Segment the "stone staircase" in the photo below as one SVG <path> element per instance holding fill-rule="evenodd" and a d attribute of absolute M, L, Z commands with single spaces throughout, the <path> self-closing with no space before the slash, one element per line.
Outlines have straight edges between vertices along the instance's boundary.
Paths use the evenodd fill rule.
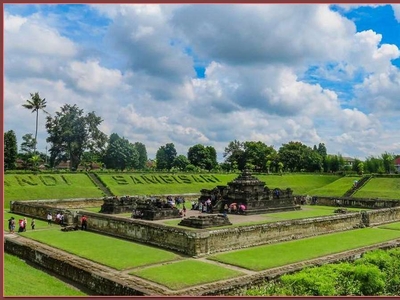
<path fill-rule="evenodd" d="M 362 188 L 372 177 L 371 175 L 367 176 L 361 177 L 363 178 L 359 180 L 356 186 L 352 186 L 343 196 L 344 197 L 351 197 L 354 193 Z"/>
<path fill-rule="evenodd" d="M 96 174 L 89 172 L 87 173 L 89 177 L 94 183 L 105 195 L 106 196 L 114 196 L 110 190 L 99 180 Z"/>

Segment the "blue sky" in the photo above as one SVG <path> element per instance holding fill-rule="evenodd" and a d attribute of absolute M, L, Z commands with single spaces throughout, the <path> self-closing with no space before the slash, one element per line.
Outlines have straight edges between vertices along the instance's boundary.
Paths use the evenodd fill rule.
<path fill-rule="evenodd" d="M 224 149 L 231 140 L 250 141 L 262 141 L 277 148 L 290 141 L 299 141 L 311 147 L 321 142 L 325 143 L 330 153 L 362 158 L 387 152 L 400 154 L 399 112 L 400 72 L 400 5 L 295 5 L 291 4 L 231 5 L 33 5 L 5 5 L 5 130 L 15 130 L 19 143 L 24 134 L 33 133 L 34 117 L 21 106 L 31 93 L 38 91 L 48 102 L 47 110 L 53 114 L 65 103 L 76 104 L 88 112 L 93 110 L 104 119 L 101 128 L 108 135 L 115 132 L 131 141 L 144 143 L 152 159 L 160 146 L 173 142 L 180 154 L 186 154 L 189 147 L 198 143 L 214 146 L 221 161 Z M 39 127 L 39 149 L 44 150 L 46 146 L 44 122 L 45 116 L 41 115 Z"/>

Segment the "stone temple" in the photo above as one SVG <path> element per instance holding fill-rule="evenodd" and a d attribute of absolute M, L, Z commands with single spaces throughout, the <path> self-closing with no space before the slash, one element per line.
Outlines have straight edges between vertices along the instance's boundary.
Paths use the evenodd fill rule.
<path fill-rule="evenodd" d="M 246 208 L 245 214 L 260 214 L 273 212 L 299 210 L 300 206 L 295 204 L 293 197 L 292 190 L 289 188 L 282 190 L 278 188 L 270 189 L 266 186 L 264 182 L 253 176 L 249 170 L 244 170 L 240 175 L 226 186 L 218 186 L 211 190 L 201 189 L 201 194 L 200 201 L 204 201 L 210 198 L 213 202 L 213 207 L 218 211 L 223 212 L 226 203 L 229 207 L 234 204 L 239 205 L 244 204 Z"/>

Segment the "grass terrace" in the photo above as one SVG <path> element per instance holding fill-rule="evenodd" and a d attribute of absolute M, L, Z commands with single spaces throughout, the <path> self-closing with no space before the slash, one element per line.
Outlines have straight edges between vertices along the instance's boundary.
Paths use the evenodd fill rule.
<path fill-rule="evenodd" d="M 211 189 L 218 185 L 225 185 L 230 181 L 236 178 L 239 174 L 174 174 L 156 173 L 140 174 L 135 173 L 131 174 L 117 175 L 103 174 L 99 174 L 100 179 L 111 191 L 114 195 L 146 195 L 192 193 L 199 193 L 202 188 Z"/>
<path fill-rule="evenodd" d="M 85 296 L 86 294 L 76 289 L 64 282 L 32 266 L 15 256 L 5 253 L 4 256 L 4 296 L 10 297 L 11 296 L 69 296 Z"/>
<path fill-rule="evenodd" d="M 281 176 L 277 175 L 261 175 L 257 176 L 260 180 L 264 181 L 269 188 L 279 188 L 283 189 L 290 188 L 292 189 L 294 194 L 303 195 L 310 194 L 310 191 L 314 190 L 321 187 L 325 186 L 337 180 L 342 177 L 335 175 L 320 175 L 298 174 L 286 174 Z"/>
<path fill-rule="evenodd" d="M 369 180 L 365 186 L 354 194 L 353 197 L 362 198 L 368 198 L 391 199 L 400 199 L 400 178 L 373 178 Z"/>
<path fill-rule="evenodd" d="M 244 215 L 243 218 L 243 222 L 232 224 L 234 225 L 215 227 L 209 229 L 234 228 L 232 227 L 246 226 L 276 222 L 283 221 L 300 219 L 320 217 L 327 216 L 335 215 L 334 211 L 338 207 L 320 206 L 314 206 L 309 205 L 305 206 L 302 206 L 302 210 L 295 211 L 281 212 L 271 213 L 259 215 L 261 217 L 255 221 L 245 221 L 248 220 Z M 166 225 L 182 227 L 184 226 L 178 226 L 178 224 L 182 219 L 173 219 L 161 222 Z M 358 208 L 345 208 L 350 212 L 358 212 L 362 210 Z"/>
<path fill-rule="evenodd" d="M 59 230 L 56 231 L 52 230 L 50 231 L 46 230 L 44 231 L 28 231 L 20 234 L 26 237 L 65 251 L 78 256 L 110 267 L 119 270 L 127 269 L 152 264 L 175 260 L 181 257 L 168 251 L 120 239 L 85 231 L 75 231 L 66 233 Z"/>
<path fill-rule="evenodd" d="M 386 225 L 379 226 L 379 228 L 386 229 L 396 230 L 400 230 L 400 222 L 395 222 L 397 223 L 384 224 Z"/>
<path fill-rule="evenodd" d="M 205 262 L 190 259 L 187 260 L 150 267 L 145 268 L 131 272 L 130 274 L 135 275 L 154 282 L 164 285 L 171 289 L 176 290 L 185 288 L 196 285 L 219 281 L 239 276 L 245 274 L 238 271 L 230 269 L 217 265 Z"/>
<path fill-rule="evenodd" d="M 276 244 L 255 247 L 212 256 L 208 259 L 237 266 L 256 271 L 264 270 L 289 264 L 321 257 L 327 255 L 362 247 L 400 238 L 400 232 L 395 230 L 372 228 L 364 228 L 355 230 L 331 234 Z"/>
<path fill-rule="evenodd" d="M 4 174 L 4 208 L 9 208 L 9 200 L 23 200 L 46 199 L 59 199 L 82 198 L 100 198 L 104 196 L 103 192 L 96 186 L 86 174 L 56 174 L 30 175 L 20 174 L 16 175 L 12 174 Z"/>
<path fill-rule="evenodd" d="M 308 192 L 311 195 L 321 196 L 340 197 L 344 195 L 353 185 L 355 180 L 359 181 L 362 177 L 342 177 L 337 180 L 333 181 L 333 182 L 319 188 L 314 189 Z"/>

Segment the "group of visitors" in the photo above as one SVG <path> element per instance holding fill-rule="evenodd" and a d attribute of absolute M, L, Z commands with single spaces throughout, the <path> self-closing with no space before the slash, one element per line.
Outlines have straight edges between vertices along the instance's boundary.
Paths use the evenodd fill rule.
<path fill-rule="evenodd" d="M 59 211 L 61 212 L 57 212 L 56 217 L 55 215 L 54 223 L 58 224 L 62 226 L 66 225 L 65 224 L 65 218 L 63 212 Z M 50 211 L 47 213 L 47 217 L 46 217 L 48 225 L 52 225 L 53 217 L 52 213 Z"/>
<path fill-rule="evenodd" d="M 26 217 L 19 219 L 18 224 L 19 226 L 18 231 L 19 233 L 27 231 L 26 230 L 26 229 L 28 222 Z M 11 217 L 8 221 L 8 228 L 10 233 L 15 233 L 16 223 L 16 221 L 14 217 Z M 33 231 L 35 228 L 35 220 L 33 217 L 31 221 L 31 227 Z"/>
<path fill-rule="evenodd" d="M 246 208 L 245 204 L 241 203 L 237 204 L 238 203 L 231 203 L 230 205 L 226 204 L 224 206 L 224 215 L 228 214 L 226 213 L 239 214 L 245 214 L 246 210 Z"/>
<path fill-rule="evenodd" d="M 26 217 L 25 217 L 18 220 L 18 231 L 19 233 L 27 231 L 26 230 L 28 225 L 28 221 Z M 16 225 L 16 219 L 12 216 L 8 221 L 8 228 L 10 233 L 15 233 Z M 58 212 L 55 218 L 55 223 L 61 225 L 65 225 L 64 220 L 64 216 L 62 212 Z M 87 220 L 87 216 L 83 215 L 81 219 L 81 229 L 83 230 L 87 230 L 88 221 Z M 49 210 L 46 217 L 48 225 L 52 225 L 53 217 L 51 212 Z M 30 225 L 32 230 L 35 230 L 36 222 L 34 218 L 32 218 Z"/>
<path fill-rule="evenodd" d="M 199 200 L 198 202 L 194 201 L 192 201 L 192 206 L 191 210 L 197 210 L 201 213 L 213 213 L 213 209 L 212 202 L 210 198 L 206 199 L 208 200 L 203 201 Z"/>
<path fill-rule="evenodd" d="M 167 199 L 167 203 L 171 208 L 172 206 L 172 208 L 177 206 L 181 204 L 185 204 L 185 199 L 182 197 L 178 196 L 174 198 L 171 196 L 167 196 L 166 201 Z"/>

